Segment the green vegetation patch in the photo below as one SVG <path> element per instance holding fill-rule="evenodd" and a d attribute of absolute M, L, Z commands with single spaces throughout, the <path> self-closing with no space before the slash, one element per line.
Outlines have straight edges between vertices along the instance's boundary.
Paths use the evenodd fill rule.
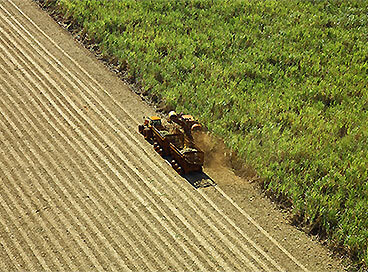
<path fill-rule="evenodd" d="M 194 114 L 212 131 L 224 138 L 227 144 L 255 168 L 265 181 L 266 190 L 291 201 L 295 213 L 307 224 L 326 233 L 336 245 L 344 247 L 359 264 L 368 264 L 368 150 L 367 146 L 368 132 L 367 126 L 368 94 L 368 1 L 362 0 L 300 1 L 296 0 L 280 1 L 224 1 L 194 0 L 176 1 L 148 0 L 134 1 L 59 0 L 54 3 L 67 19 L 71 19 L 82 27 L 85 34 L 99 45 L 104 54 L 116 56 L 130 78 L 140 82 L 144 89 L 157 96 L 176 109 Z"/>

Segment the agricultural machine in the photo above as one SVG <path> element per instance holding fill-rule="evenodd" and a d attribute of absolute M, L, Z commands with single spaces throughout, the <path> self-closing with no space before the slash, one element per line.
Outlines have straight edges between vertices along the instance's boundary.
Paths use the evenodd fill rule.
<path fill-rule="evenodd" d="M 193 139 L 192 132 L 199 130 L 201 126 L 198 122 L 194 120 L 192 116 L 188 115 L 178 115 L 174 112 L 170 112 L 169 117 L 169 126 L 163 126 L 161 118 L 154 116 L 146 118 L 143 125 L 139 125 L 138 130 L 144 136 L 146 140 L 153 144 L 154 148 L 161 156 L 170 157 L 170 162 L 173 168 L 181 175 L 193 172 L 202 171 L 202 168 L 204 160 L 204 152 L 201 150 L 194 144 Z"/>
<path fill-rule="evenodd" d="M 184 132 L 185 136 L 189 138 L 192 142 L 193 138 L 192 133 L 196 131 L 201 131 L 202 127 L 200 123 L 194 119 L 192 115 L 177 114 L 176 112 L 172 111 L 169 114 L 169 118 L 168 122 L 171 123 L 176 123 Z"/>

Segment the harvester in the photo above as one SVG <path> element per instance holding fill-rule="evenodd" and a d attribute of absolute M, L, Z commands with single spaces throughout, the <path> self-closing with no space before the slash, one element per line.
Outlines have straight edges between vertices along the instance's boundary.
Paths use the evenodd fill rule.
<path fill-rule="evenodd" d="M 172 118 L 173 114 L 170 114 L 168 122 L 175 122 L 178 126 L 173 125 L 170 127 L 165 127 L 162 123 L 161 118 L 154 116 L 146 118 L 143 125 L 139 125 L 138 130 L 144 136 L 146 140 L 153 144 L 154 148 L 161 156 L 169 158 L 169 161 L 174 169 L 181 175 L 193 172 L 202 171 L 202 168 L 204 160 L 204 152 L 197 147 L 194 143 L 193 140 L 191 127 L 197 123 L 189 124 L 194 121 L 193 117 L 184 119 L 181 114 L 179 118 Z M 197 125 L 193 128 L 198 129 Z M 180 121 L 173 121 L 178 120 Z"/>
<path fill-rule="evenodd" d="M 169 114 L 169 118 L 168 122 L 171 123 L 176 123 L 179 127 L 183 129 L 186 137 L 188 137 L 192 142 L 193 138 L 192 133 L 197 131 L 201 131 L 202 127 L 200 123 L 193 118 L 193 116 L 189 115 L 184 115 L 183 113 L 177 114 L 176 112 L 172 111 Z"/>

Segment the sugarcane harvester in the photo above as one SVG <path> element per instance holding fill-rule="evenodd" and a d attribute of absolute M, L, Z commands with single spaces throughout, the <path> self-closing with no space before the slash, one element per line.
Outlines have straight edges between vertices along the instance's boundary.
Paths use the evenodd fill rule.
<path fill-rule="evenodd" d="M 192 115 L 177 114 L 176 112 L 172 111 L 169 113 L 169 117 L 168 122 L 171 123 L 176 123 L 184 132 L 185 136 L 189 138 L 191 140 L 193 140 L 193 136 L 192 134 L 203 129 L 200 123 L 194 119 Z"/>
<path fill-rule="evenodd" d="M 138 130 L 144 136 L 146 140 L 153 144 L 155 150 L 162 156 L 169 156 L 172 167 L 181 175 L 193 172 L 201 172 L 204 160 L 204 152 L 200 148 L 196 146 L 193 140 L 193 132 L 201 129 L 201 125 L 190 115 L 177 114 L 174 112 L 170 112 L 168 122 L 170 126 L 163 126 L 161 118 L 154 116 L 146 118 L 143 125 L 139 125 Z"/>

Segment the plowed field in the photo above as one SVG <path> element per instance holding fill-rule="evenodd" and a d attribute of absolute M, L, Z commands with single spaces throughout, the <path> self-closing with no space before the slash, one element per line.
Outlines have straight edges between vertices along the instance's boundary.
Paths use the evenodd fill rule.
<path fill-rule="evenodd" d="M 153 110 L 135 96 L 126 86 L 74 40 L 30 0 L 6 0 L 0 2 L 0 224 L 0 269 L 4 271 L 14 270 L 51 271 L 115 270 L 156 271 L 335 271 L 342 269 L 324 248 L 301 232 L 288 225 L 282 215 L 266 200 L 259 197 L 253 187 L 237 177 L 228 169 L 206 169 L 206 175 L 185 179 L 179 176 L 170 167 L 136 131 L 144 115 L 152 114 Z M 212 178 L 216 186 L 196 189 L 187 180 Z"/>

